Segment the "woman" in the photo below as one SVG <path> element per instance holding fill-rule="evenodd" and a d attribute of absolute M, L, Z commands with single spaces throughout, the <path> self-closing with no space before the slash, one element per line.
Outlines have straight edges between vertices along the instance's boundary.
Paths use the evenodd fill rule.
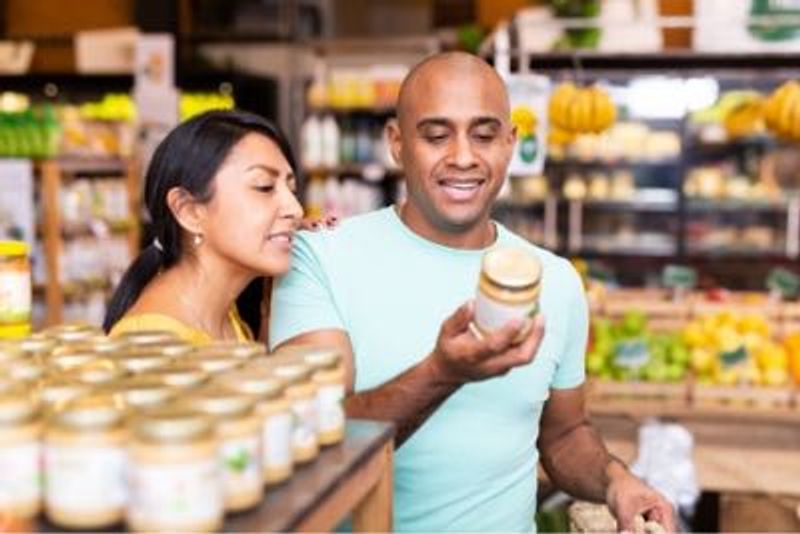
<path fill-rule="evenodd" d="M 276 127 L 262 117 L 239 111 L 212 111 L 193 118 L 174 129 L 157 148 L 147 172 L 145 188 L 145 199 L 156 237 L 127 270 L 113 296 L 103 326 L 112 336 L 135 330 L 167 330 L 194 344 L 204 344 L 216 340 L 251 340 L 252 333 L 239 317 L 234 303 L 244 288 L 258 276 L 279 276 L 289 269 L 293 237 L 301 222 L 302 210 L 294 194 L 296 189 L 295 162 L 286 139 Z"/>

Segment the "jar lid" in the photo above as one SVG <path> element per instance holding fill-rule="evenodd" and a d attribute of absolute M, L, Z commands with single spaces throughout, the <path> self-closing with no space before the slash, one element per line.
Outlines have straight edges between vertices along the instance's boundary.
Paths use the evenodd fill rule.
<path fill-rule="evenodd" d="M 191 353 L 195 350 L 195 347 L 190 344 L 180 341 L 169 342 L 158 346 L 158 350 L 163 354 L 170 357 L 179 357 L 187 355 Z"/>
<path fill-rule="evenodd" d="M 106 336 L 97 336 L 86 340 L 86 345 L 92 348 L 96 352 L 105 354 L 109 353 L 113 354 L 121 352 L 128 348 L 130 346 L 128 342 L 120 338 L 114 338 Z"/>
<path fill-rule="evenodd" d="M 125 370 L 116 362 L 108 358 L 98 358 L 82 364 L 72 369 L 68 372 L 69 376 L 73 376 L 77 381 L 88 384 L 106 384 L 120 378 L 125 375 Z"/>
<path fill-rule="evenodd" d="M 215 382 L 192 391 L 186 401 L 188 405 L 206 414 L 218 418 L 235 417 L 245 415 L 253 411 L 256 400 L 251 396 L 234 390 Z"/>
<path fill-rule="evenodd" d="M 26 354 L 19 344 L 8 341 L 0 341 L 0 363 L 9 362 L 26 358 Z"/>
<path fill-rule="evenodd" d="M 67 371 L 73 369 L 98 358 L 98 354 L 91 352 L 84 352 L 67 352 L 51 356 L 46 363 L 52 368 L 62 371 Z"/>
<path fill-rule="evenodd" d="M 122 333 L 119 337 L 120 338 L 135 346 L 141 346 L 154 345 L 162 343 L 167 343 L 179 340 L 179 337 L 174 333 L 170 331 L 156 330 L 140 330 Z"/>
<path fill-rule="evenodd" d="M 30 357 L 23 359 L 13 361 L 5 364 L 5 372 L 11 379 L 26 382 L 30 382 L 38 380 L 45 375 L 45 367 L 36 359 Z"/>
<path fill-rule="evenodd" d="M 298 362 L 294 362 L 290 363 L 276 363 L 272 368 L 273 375 L 284 380 L 290 384 L 298 384 L 309 380 L 313 371 L 312 367 L 304 363 Z"/>
<path fill-rule="evenodd" d="M 528 288 L 539 283 L 542 269 L 539 259 L 533 254 L 521 248 L 500 247 L 491 250 L 484 255 L 482 262 L 482 271 L 489 279 L 499 285 L 514 289 Z"/>
<path fill-rule="evenodd" d="M 283 393 L 285 389 L 285 382 L 272 374 L 270 370 L 247 367 L 236 371 L 223 373 L 215 381 L 235 391 L 265 399 L 272 399 L 279 398 Z"/>
<path fill-rule="evenodd" d="M 0 392 L 0 425 L 8 425 L 27 422 L 35 418 L 39 413 L 39 406 L 34 396 L 30 391 L 23 387 L 17 387 L 4 391 Z"/>
<path fill-rule="evenodd" d="M 0 255 L 5 256 L 27 256 L 29 252 L 29 247 L 27 243 L 23 241 L 13 240 L 4 240 L 0 242 Z"/>
<path fill-rule="evenodd" d="M 63 343 L 73 343 L 86 340 L 96 336 L 102 334 L 102 331 L 87 324 L 79 323 L 67 324 L 51 327 L 44 331 L 45 334 Z"/>
<path fill-rule="evenodd" d="M 228 355 L 221 355 L 193 353 L 187 356 L 187 361 L 208 373 L 217 373 L 232 370 L 242 365 L 243 359 L 233 357 Z"/>
<path fill-rule="evenodd" d="M 137 437 L 145 441 L 158 442 L 186 442 L 211 436 L 213 431 L 213 422 L 211 418 L 197 411 L 184 406 L 172 405 L 152 409 L 142 413 L 134 424 L 134 430 Z"/>
<path fill-rule="evenodd" d="M 141 376 L 154 377 L 159 380 L 164 384 L 173 387 L 189 387 L 198 385 L 204 382 L 208 379 L 208 373 L 190 363 L 184 361 L 182 362 L 173 362 L 168 365 L 154 369 L 149 370 Z"/>
<path fill-rule="evenodd" d="M 30 354 L 44 355 L 48 355 L 56 348 L 57 344 L 56 340 L 39 333 L 31 336 L 20 341 L 19 345 L 22 350 Z"/>
<path fill-rule="evenodd" d="M 32 329 L 30 323 L 24 321 L 24 323 L 0 325 L 0 338 L 5 339 L 9 339 L 22 340 L 30 335 Z"/>
<path fill-rule="evenodd" d="M 196 353 L 200 355 L 212 355 L 233 357 L 247 360 L 253 358 L 267 355 L 266 347 L 260 343 L 252 342 L 222 341 L 215 341 L 197 349 Z"/>
<path fill-rule="evenodd" d="M 158 405 L 172 399 L 175 395 L 175 391 L 156 377 L 141 375 L 132 377 L 129 377 L 114 385 L 112 391 L 120 397 L 126 405 L 135 408 L 144 408 Z"/>
<path fill-rule="evenodd" d="M 123 353 L 117 360 L 122 367 L 127 371 L 133 373 L 141 373 L 167 366 L 172 362 L 171 358 L 159 352 L 154 351 L 146 352 L 141 352 L 140 351 Z"/>
<path fill-rule="evenodd" d="M 304 349 L 301 353 L 302 361 L 311 366 L 316 370 L 336 368 L 342 362 L 342 354 L 338 349 L 331 347 L 311 347 Z"/>
<path fill-rule="evenodd" d="M 122 423 L 125 415 L 122 403 L 114 394 L 105 393 L 93 393 L 78 397 L 66 403 L 63 408 L 54 415 L 54 423 L 59 426 L 76 430 L 94 430 L 112 427 Z"/>
<path fill-rule="evenodd" d="M 40 395 L 44 404 L 51 406 L 58 407 L 83 394 L 90 390 L 89 386 L 63 376 L 57 377 L 47 377 L 40 387 Z"/>

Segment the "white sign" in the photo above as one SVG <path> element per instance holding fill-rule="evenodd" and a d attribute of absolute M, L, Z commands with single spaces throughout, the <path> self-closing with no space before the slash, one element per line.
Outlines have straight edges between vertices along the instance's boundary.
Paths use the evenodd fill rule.
<path fill-rule="evenodd" d="M 548 77 L 530 74 L 510 74 L 505 77 L 511 105 L 511 119 L 517 130 L 517 141 L 508 174 L 515 175 L 524 175 L 539 174 L 543 171 L 547 148 L 548 114 L 548 103 L 551 83 Z"/>
<path fill-rule="evenodd" d="M 0 164 L 0 240 L 12 239 L 26 241 L 32 248 L 35 238 L 35 223 L 33 177 L 33 167 L 30 160 L 1 159 Z"/>
<path fill-rule="evenodd" d="M 134 96 L 137 106 L 140 125 L 157 124 L 172 127 L 178 123 L 178 113 L 179 105 L 178 92 L 175 86 L 174 39 L 172 35 L 166 34 L 141 34 L 137 43 L 135 62 Z"/>

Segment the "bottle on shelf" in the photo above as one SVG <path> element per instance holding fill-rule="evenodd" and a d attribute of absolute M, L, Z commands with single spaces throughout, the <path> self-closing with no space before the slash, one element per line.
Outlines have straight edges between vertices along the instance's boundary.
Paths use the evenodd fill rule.
<path fill-rule="evenodd" d="M 301 154 L 302 160 L 307 167 L 316 167 L 321 165 L 323 152 L 322 137 L 322 128 L 320 120 L 317 116 L 312 114 L 304 122 L 301 129 Z"/>
<path fill-rule="evenodd" d="M 322 121 L 321 126 L 322 147 L 321 164 L 326 167 L 331 168 L 335 167 L 339 164 L 340 154 L 340 140 L 341 136 L 339 127 L 333 115 L 328 114 Z"/>
<path fill-rule="evenodd" d="M 341 130 L 340 147 L 340 161 L 345 164 L 350 163 L 356 160 L 356 140 L 355 133 L 349 120 L 345 119 L 342 124 Z"/>

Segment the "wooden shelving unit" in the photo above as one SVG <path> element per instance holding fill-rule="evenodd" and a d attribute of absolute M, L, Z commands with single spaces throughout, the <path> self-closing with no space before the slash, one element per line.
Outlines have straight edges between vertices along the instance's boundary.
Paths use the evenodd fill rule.
<path fill-rule="evenodd" d="M 41 186 L 42 236 L 46 268 L 46 282 L 44 288 L 46 311 L 46 326 L 62 323 L 65 301 L 67 297 L 64 285 L 61 280 L 62 261 L 65 242 L 60 204 L 61 192 L 66 181 L 75 177 L 118 176 L 125 180 L 128 199 L 128 216 L 132 224 L 127 225 L 126 234 L 131 257 L 135 257 L 139 248 L 141 226 L 137 223 L 140 203 L 140 190 L 138 169 L 134 161 L 115 158 L 63 158 L 42 161 L 38 166 Z"/>

